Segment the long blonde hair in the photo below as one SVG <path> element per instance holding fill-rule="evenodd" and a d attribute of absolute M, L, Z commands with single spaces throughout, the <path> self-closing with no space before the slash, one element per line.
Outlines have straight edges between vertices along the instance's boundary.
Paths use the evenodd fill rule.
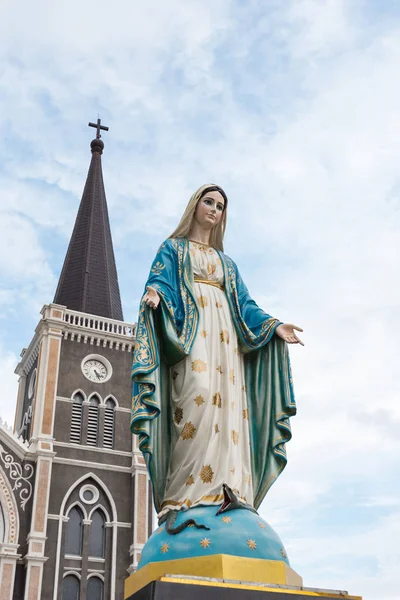
<path fill-rule="evenodd" d="M 219 223 L 211 230 L 209 244 L 213 247 L 223 251 L 223 239 L 226 227 L 227 209 L 228 200 L 224 191 L 218 186 L 214 184 L 205 184 L 198 189 L 191 197 L 183 215 L 175 231 L 169 236 L 170 238 L 183 237 L 188 238 L 191 230 L 197 205 L 199 201 L 207 192 L 214 191 L 218 191 L 223 197 L 225 201 L 222 217 Z"/>

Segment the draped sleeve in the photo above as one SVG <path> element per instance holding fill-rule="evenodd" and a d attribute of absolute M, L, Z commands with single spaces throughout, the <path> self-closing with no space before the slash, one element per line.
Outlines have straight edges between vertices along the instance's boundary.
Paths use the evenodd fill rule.
<path fill-rule="evenodd" d="M 264 312 L 251 297 L 233 260 L 221 253 L 221 259 L 224 265 L 226 293 L 240 344 L 240 348 L 244 355 L 246 392 L 248 405 L 254 498 L 254 507 L 258 508 L 269 489 L 287 464 L 286 444 L 291 438 L 290 417 L 296 415 L 296 409 L 289 356 L 287 344 L 274 333 L 281 321 Z"/>
<path fill-rule="evenodd" d="M 170 379 L 169 367 L 178 362 L 188 355 L 197 332 L 198 310 L 193 291 L 191 264 L 186 245 L 183 239 L 167 239 L 160 247 L 152 264 L 145 288 L 154 287 L 160 296 L 160 305 L 156 312 L 142 300 L 140 304 L 132 368 L 133 387 L 131 429 L 133 433 L 139 436 L 139 448 L 143 453 L 152 483 L 154 503 L 159 512 L 163 498 L 171 449 L 171 424 Z"/>

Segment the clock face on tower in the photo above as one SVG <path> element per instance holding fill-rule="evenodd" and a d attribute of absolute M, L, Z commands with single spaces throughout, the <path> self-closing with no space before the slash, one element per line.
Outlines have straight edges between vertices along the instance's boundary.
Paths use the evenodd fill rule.
<path fill-rule="evenodd" d="M 97 383 L 103 383 L 109 380 L 112 374 L 112 369 L 111 365 L 109 361 L 103 357 L 99 355 L 87 355 L 83 360 L 81 366 L 82 371 L 86 378 L 91 381 Z"/>

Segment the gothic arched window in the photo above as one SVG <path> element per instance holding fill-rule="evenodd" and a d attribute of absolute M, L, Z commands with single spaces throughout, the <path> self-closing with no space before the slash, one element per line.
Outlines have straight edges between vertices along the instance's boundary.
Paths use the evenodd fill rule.
<path fill-rule="evenodd" d="M 110 398 L 105 401 L 104 422 L 104 434 L 103 443 L 104 447 L 109 448 L 114 448 L 114 439 L 115 417 L 115 409 L 116 403 Z"/>
<path fill-rule="evenodd" d="M 82 556 L 82 527 L 83 515 L 81 510 L 77 507 L 73 507 L 70 511 L 68 515 L 69 520 L 68 520 L 66 532 L 66 537 L 65 554 L 78 556 Z"/>
<path fill-rule="evenodd" d="M 79 600 L 80 592 L 80 582 L 78 578 L 74 575 L 68 575 L 63 579 L 62 592 L 62 600 Z"/>
<path fill-rule="evenodd" d="M 104 585 L 102 580 L 99 577 L 93 576 L 88 579 L 87 585 L 87 589 L 86 600 L 103 600 Z"/>
<path fill-rule="evenodd" d="M 87 445 L 93 446 L 97 446 L 98 442 L 99 415 L 100 399 L 95 395 L 90 398 L 88 410 L 88 417 L 87 440 Z"/>
<path fill-rule="evenodd" d="M 82 413 L 84 396 L 79 392 L 74 395 L 73 400 L 71 417 L 70 438 L 70 442 L 79 444 L 81 443 L 82 429 Z"/>
<path fill-rule="evenodd" d="M 97 509 L 92 516 L 92 521 L 90 527 L 89 555 L 89 556 L 99 558 L 105 558 L 105 519 L 102 511 Z"/>

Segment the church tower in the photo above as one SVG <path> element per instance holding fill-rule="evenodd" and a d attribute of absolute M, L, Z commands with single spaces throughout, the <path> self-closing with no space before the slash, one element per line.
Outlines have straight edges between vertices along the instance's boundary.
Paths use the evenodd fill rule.
<path fill-rule="evenodd" d="M 127 574 L 135 570 L 144 544 L 153 528 L 153 514 L 149 480 L 143 458 L 129 429 L 131 406 L 131 368 L 135 326 L 124 321 L 100 158 L 105 148 L 99 132 L 106 129 L 98 119 L 96 139 L 91 142 L 92 157 L 78 213 L 53 302 L 43 307 L 40 320 L 29 347 L 23 351 L 16 372 L 19 377 L 19 391 L 13 433 L 0 424 L 0 596 L 2 600 L 118 600 L 123 597 L 123 584 Z M 16 486 L 9 468 L 10 461 L 14 464 L 21 486 Z"/>

